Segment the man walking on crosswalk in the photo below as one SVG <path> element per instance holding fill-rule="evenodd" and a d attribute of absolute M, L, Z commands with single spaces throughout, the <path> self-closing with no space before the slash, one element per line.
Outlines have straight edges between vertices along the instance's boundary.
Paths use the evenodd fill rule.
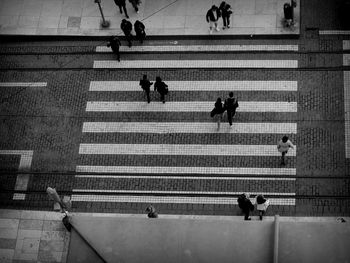
<path fill-rule="evenodd" d="M 144 91 L 145 91 L 148 103 L 150 103 L 150 88 L 153 83 L 154 82 L 150 82 L 147 78 L 147 75 L 143 75 L 143 79 L 141 79 L 139 84 Z"/>
<path fill-rule="evenodd" d="M 236 109 L 239 107 L 238 100 L 233 97 L 233 92 L 231 92 L 230 91 L 229 96 L 225 101 L 225 102 L 224 106 L 227 111 L 227 115 L 228 121 L 230 126 L 232 126 L 232 121 L 234 116 L 236 112 Z"/>
<path fill-rule="evenodd" d="M 158 75 L 156 78 L 156 81 L 154 85 L 154 90 L 159 92 L 161 97 L 162 98 L 160 98 L 163 103 L 165 103 L 165 96 L 168 92 L 168 85 L 164 83 L 160 77 Z"/>

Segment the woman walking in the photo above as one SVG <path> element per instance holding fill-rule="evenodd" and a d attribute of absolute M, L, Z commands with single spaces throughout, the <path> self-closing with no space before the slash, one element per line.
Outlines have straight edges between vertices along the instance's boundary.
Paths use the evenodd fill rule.
<path fill-rule="evenodd" d="M 290 148 L 294 149 L 294 146 L 287 136 L 283 136 L 283 138 L 278 142 L 277 147 L 278 151 L 282 154 L 281 159 L 281 165 L 285 165 L 285 156 Z"/>
<path fill-rule="evenodd" d="M 257 209 L 259 213 L 259 219 L 262 220 L 263 216 L 265 213 L 269 205 L 269 200 L 265 199 L 263 195 L 262 194 L 258 194 L 255 199 L 255 203 L 257 207 Z"/>
<path fill-rule="evenodd" d="M 220 4 L 219 10 L 220 8 L 222 18 L 223 20 L 223 31 L 226 28 L 230 28 L 230 17 L 233 12 L 232 11 L 231 6 L 224 1 Z"/>
<path fill-rule="evenodd" d="M 220 128 L 220 124 L 222 120 L 223 116 L 223 114 L 225 111 L 225 109 L 222 102 L 221 98 L 219 97 L 215 103 L 214 105 L 214 109 L 211 111 L 211 115 L 217 123 L 217 129 L 219 132 Z"/>

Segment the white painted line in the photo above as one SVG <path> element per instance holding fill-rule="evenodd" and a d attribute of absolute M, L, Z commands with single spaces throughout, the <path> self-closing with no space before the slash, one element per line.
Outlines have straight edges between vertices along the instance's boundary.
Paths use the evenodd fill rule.
<path fill-rule="evenodd" d="M 99 155 L 103 154 L 116 155 L 122 155 L 126 154 L 131 155 L 179 155 L 218 156 L 280 156 L 281 154 L 277 150 L 276 145 L 224 145 L 220 144 L 216 145 L 200 144 L 80 144 L 79 150 L 79 154 L 90 154 Z M 296 149 L 291 149 L 288 153 L 289 156 L 296 156 Z"/>
<path fill-rule="evenodd" d="M 211 52 L 215 51 L 218 52 L 241 51 L 298 51 L 298 45 L 177 45 L 155 46 L 146 46 L 148 45 L 137 46 L 133 45 L 131 48 L 124 46 L 120 46 L 120 52 L 165 52 Z M 112 52 L 111 48 L 104 46 L 96 46 L 96 52 Z"/>
<path fill-rule="evenodd" d="M 119 62 L 115 60 L 104 60 L 100 61 L 98 60 L 93 62 L 93 68 L 124 68 L 128 69 L 135 68 L 157 68 L 155 69 L 164 68 L 220 68 L 218 69 L 227 68 L 298 68 L 298 60 L 122 60 Z"/>
<path fill-rule="evenodd" d="M 165 194 L 163 195 L 172 194 L 187 194 L 192 195 L 196 194 L 215 195 L 239 195 L 243 193 L 241 192 L 231 192 L 209 191 L 171 191 L 149 190 L 117 190 L 97 189 L 73 189 L 72 191 L 76 193 L 82 192 L 83 193 L 107 193 L 111 194 L 112 193 L 119 194 L 126 193 L 131 194 L 129 193 L 138 194 Z M 262 194 L 265 195 L 269 195 L 290 196 L 295 196 L 295 193 L 290 193 L 282 192 L 284 193 L 276 192 L 248 192 L 249 194 L 254 195 Z"/>
<path fill-rule="evenodd" d="M 346 158 L 350 158 L 350 71 L 345 71 L 343 72 L 344 76 L 344 116 L 345 134 L 345 154 Z"/>
<path fill-rule="evenodd" d="M 200 174 L 202 175 L 215 174 L 216 176 L 221 175 L 258 175 L 262 176 L 265 175 L 269 176 L 273 175 L 292 176 L 296 176 L 296 168 L 276 168 L 254 167 L 186 167 L 152 166 L 99 166 L 77 165 L 76 168 L 76 172 L 89 173 L 125 173 L 144 174 L 148 173 L 153 174 Z"/>
<path fill-rule="evenodd" d="M 166 81 L 167 85 L 170 87 L 171 91 L 297 91 L 297 81 Z M 91 81 L 89 91 L 141 91 L 138 81 Z"/>
<path fill-rule="evenodd" d="M 348 30 L 320 30 L 319 33 L 319 35 L 350 35 L 350 31 Z"/>
<path fill-rule="evenodd" d="M 47 86 L 47 82 L 0 82 L 0 87 L 45 87 Z"/>
<path fill-rule="evenodd" d="M 350 50 L 350 40 L 343 40 L 343 50 Z"/>
<path fill-rule="evenodd" d="M 179 197 L 173 196 L 132 196 L 128 195 L 124 196 L 120 195 L 115 196 L 111 195 L 78 195 L 72 194 L 72 202 L 110 202 L 145 203 L 154 203 L 152 204 L 161 203 L 177 203 L 200 204 L 218 204 L 237 205 L 237 197 L 230 198 L 228 197 Z M 269 198 L 270 205 L 295 205 L 295 198 Z"/>
<path fill-rule="evenodd" d="M 86 111 L 95 112 L 207 112 L 209 116 L 209 112 L 213 109 L 215 102 L 212 101 L 208 102 L 199 101 L 181 102 L 168 102 L 164 103 L 158 102 L 154 102 L 148 103 L 143 101 L 138 102 L 132 101 L 133 102 L 117 101 L 87 101 Z M 240 101 L 237 110 L 239 112 L 297 112 L 297 102 L 279 102 L 257 101 Z"/>
<path fill-rule="evenodd" d="M 197 122 L 199 123 L 179 122 L 84 122 L 82 132 L 85 133 L 153 133 L 157 134 L 180 133 L 250 133 L 267 133 L 290 134 L 297 134 L 297 123 L 235 123 L 231 129 L 228 125 L 223 127 L 217 132 L 217 126 L 214 122 L 207 123 Z"/>
<path fill-rule="evenodd" d="M 146 176 L 124 175 L 103 175 L 99 174 L 95 175 L 82 175 L 78 174 L 74 176 L 77 178 L 83 178 L 106 179 L 150 179 L 173 180 L 227 180 L 240 181 L 238 180 L 247 181 L 296 181 L 296 178 L 285 178 L 265 177 L 229 177 L 221 176 L 219 177 L 215 176 L 211 177 L 205 176 Z"/>
<path fill-rule="evenodd" d="M 0 150 L 0 154 L 7 155 L 20 155 L 20 161 L 18 169 L 21 172 L 25 171 L 29 171 L 31 166 L 33 155 L 33 151 L 29 150 Z M 29 179 L 29 175 L 27 174 L 19 174 L 21 175 L 17 175 L 15 187 L 14 191 L 19 190 L 23 191 L 27 190 Z M 13 198 L 13 200 L 25 200 L 26 195 L 21 193 L 14 193 Z"/>
<path fill-rule="evenodd" d="M 343 66 L 349 66 L 350 64 L 350 54 L 343 54 Z"/>

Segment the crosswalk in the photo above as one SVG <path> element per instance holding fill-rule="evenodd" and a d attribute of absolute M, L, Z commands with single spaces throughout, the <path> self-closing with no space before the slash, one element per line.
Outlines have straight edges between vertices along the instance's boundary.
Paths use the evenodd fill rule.
<path fill-rule="evenodd" d="M 228 205 L 237 204 L 237 195 L 245 191 L 253 195 L 262 193 L 270 199 L 271 205 L 295 206 L 296 148 L 288 152 L 288 166 L 278 166 L 280 154 L 276 147 L 277 141 L 284 135 L 297 136 L 297 123 L 278 116 L 281 112 L 294 119 L 298 109 L 297 101 L 288 99 L 279 101 L 268 94 L 278 93 L 296 94 L 299 83 L 295 80 L 214 80 L 206 81 L 183 80 L 179 81 L 165 80 L 169 86 L 170 94 L 165 104 L 158 101 L 145 102 L 138 81 L 122 80 L 91 80 L 89 87 L 90 94 L 85 111 L 90 120 L 83 123 L 82 130 L 83 134 L 79 148 L 80 162 L 76 167 L 76 181 L 72 197 L 72 202 L 154 203 L 213 204 Z M 101 69 L 140 69 L 159 70 L 173 68 L 183 69 L 260 68 L 281 68 L 292 69 L 298 67 L 298 60 L 184 60 L 127 60 L 119 62 L 112 60 L 95 60 L 92 68 Z M 211 101 L 200 99 L 192 100 L 184 95 L 171 97 L 171 93 L 184 94 L 190 93 L 207 94 L 214 92 L 227 95 L 229 91 L 244 93 L 249 92 L 264 92 L 263 100 L 252 97 L 239 102 L 239 106 L 233 127 L 223 122 L 219 131 L 209 115 L 217 96 L 213 97 Z M 158 47 L 144 46 L 135 48 L 129 52 L 176 52 L 201 51 L 206 52 L 221 51 L 223 47 L 206 46 L 168 46 Z M 269 45 L 271 46 L 228 45 L 227 51 L 298 51 L 298 46 L 288 45 L 284 47 Z M 253 115 L 263 113 L 277 114 L 275 119 L 240 121 L 240 114 L 249 114 Z M 138 101 L 129 101 L 117 95 L 125 92 L 140 94 Z M 97 47 L 95 52 L 110 52 L 104 47 Z M 164 118 L 152 119 L 152 113 L 161 114 Z M 142 115 L 143 120 L 135 119 L 130 113 Z M 196 189 L 196 182 L 204 187 Z M 182 116 L 171 120 L 169 116 Z M 102 94 L 116 94 L 109 97 Z M 196 120 L 193 115 L 202 117 Z"/>

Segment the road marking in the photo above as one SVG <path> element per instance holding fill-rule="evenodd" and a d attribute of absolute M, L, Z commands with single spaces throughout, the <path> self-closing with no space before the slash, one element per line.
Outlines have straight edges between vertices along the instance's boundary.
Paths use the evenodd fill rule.
<path fill-rule="evenodd" d="M 190 167 L 148 166 L 99 166 L 77 165 L 76 168 L 76 172 L 89 173 L 117 173 L 148 174 L 190 174 L 217 175 L 261 175 L 259 176 L 268 175 L 275 175 L 292 176 L 296 176 L 296 168 L 276 168 L 254 167 Z"/>
<path fill-rule="evenodd" d="M 166 81 L 172 92 L 173 91 L 297 91 L 297 81 Z M 141 91 L 138 81 L 91 81 L 90 84 L 89 91 Z"/>
<path fill-rule="evenodd" d="M 227 68 L 298 68 L 298 60 L 123 60 L 119 62 L 115 60 L 96 60 L 93 64 L 93 68 L 124 68 L 128 69 L 135 68 L 181 68 L 181 69 L 188 68 L 220 68 L 218 69 Z"/>
<path fill-rule="evenodd" d="M 154 102 L 148 103 L 143 101 L 138 102 L 112 101 L 87 101 L 86 111 L 95 112 L 205 112 L 209 113 L 214 107 L 214 102 L 202 101 L 178 102 L 168 102 L 164 103 L 158 102 Z M 280 102 L 258 101 L 241 101 L 239 104 L 238 112 L 297 112 L 297 102 Z"/>
<path fill-rule="evenodd" d="M 18 167 L 18 171 L 21 172 L 29 171 L 31 166 L 33 155 L 33 151 L 29 150 L 0 150 L 0 154 L 5 155 L 20 155 L 20 162 Z M 29 178 L 29 174 L 18 174 L 16 180 L 15 188 L 14 190 L 22 191 L 26 191 L 28 186 Z M 21 193 L 14 193 L 13 198 L 13 200 L 25 200 L 26 195 Z"/>
<path fill-rule="evenodd" d="M 120 52 L 126 53 L 131 52 L 212 52 L 214 51 L 219 52 L 242 51 L 298 51 L 298 45 L 175 45 L 153 46 L 146 46 L 148 45 L 136 46 L 135 45 L 130 48 L 126 46 L 120 46 Z M 104 46 L 96 46 L 96 52 L 112 52 L 111 48 Z"/>
<path fill-rule="evenodd" d="M 350 158 L 350 71 L 344 71 L 344 115 L 345 135 L 345 152 L 346 158 Z"/>
<path fill-rule="evenodd" d="M 0 82 L 0 87 L 45 87 L 47 86 L 47 82 Z"/>
<path fill-rule="evenodd" d="M 126 154 L 131 155 L 180 155 L 217 156 L 280 156 L 281 154 L 277 150 L 276 145 L 224 145 L 220 144 L 216 145 L 200 144 L 86 144 L 82 143 L 79 148 L 79 154 L 91 154 L 98 155 L 96 154 L 122 155 Z M 291 149 L 288 153 L 289 156 L 296 156 L 296 149 Z"/>
<path fill-rule="evenodd" d="M 238 180 L 247 181 L 296 181 L 296 178 L 285 178 L 265 177 L 229 177 L 221 176 L 219 177 L 215 176 L 211 177 L 205 176 L 146 176 L 124 175 L 103 175 L 99 174 L 95 175 L 82 175 L 78 174 L 74 176 L 77 178 L 82 178 L 105 179 L 150 179 L 173 180 L 229 180 L 240 181 Z"/>
<path fill-rule="evenodd" d="M 133 193 L 134 194 L 164 194 L 162 195 L 174 194 L 199 195 L 197 194 L 210 195 L 239 195 L 243 193 L 241 192 L 231 192 L 209 191 L 178 191 L 174 190 L 170 191 L 152 190 L 124 190 L 120 189 L 116 190 L 100 189 L 73 189 L 72 191 L 76 193 L 82 192 L 83 193 L 107 193 L 112 194 L 110 193 L 119 194 L 125 194 L 125 193 L 129 194 Z M 254 195 L 262 194 L 268 196 L 266 195 L 291 196 L 295 196 L 295 193 L 288 193 L 282 192 L 284 193 L 268 192 L 249 192 L 249 194 Z"/>
<path fill-rule="evenodd" d="M 350 33 L 350 31 L 348 30 L 319 30 L 319 35 L 349 35 Z"/>
<path fill-rule="evenodd" d="M 237 197 L 229 198 L 231 197 L 190 197 L 168 196 L 135 196 L 125 195 L 127 196 L 119 195 L 116 196 L 112 195 L 78 195 L 72 194 L 72 202 L 115 202 L 138 203 L 154 203 L 152 204 L 161 203 L 177 203 L 200 204 L 218 204 L 237 205 Z M 295 205 L 295 198 L 269 198 L 270 205 Z M 255 200 L 251 199 L 252 203 Z"/>
<path fill-rule="evenodd" d="M 82 132 L 85 133 L 153 133 L 157 134 L 178 133 L 267 133 L 290 134 L 297 134 L 297 123 L 235 123 L 231 128 L 228 126 L 222 127 L 218 132 L 216 124 L 212 122 L 206 123 L 200 122 L 196 123 L 182 122 L 84 122 Z"/>
<path fill-rule="evenodd" d="M 343 40 L 343 50 L 350 50 L 350 40 Z"/>

